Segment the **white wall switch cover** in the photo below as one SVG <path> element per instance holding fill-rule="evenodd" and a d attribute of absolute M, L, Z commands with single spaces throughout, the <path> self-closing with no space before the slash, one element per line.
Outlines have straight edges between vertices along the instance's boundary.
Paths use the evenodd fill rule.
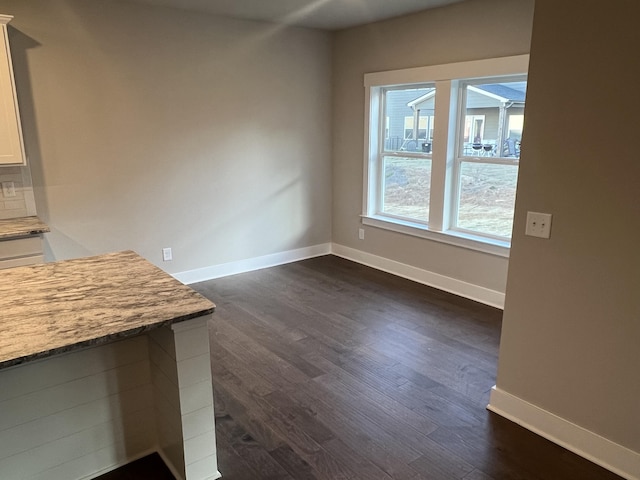
<path fill-rule="evenodd" d="M 527 212 L 527 218 L 525 234 L 531 236 L 550 239 L 551 222 L 552 218 L 551 214 L 535 212 Z"/>

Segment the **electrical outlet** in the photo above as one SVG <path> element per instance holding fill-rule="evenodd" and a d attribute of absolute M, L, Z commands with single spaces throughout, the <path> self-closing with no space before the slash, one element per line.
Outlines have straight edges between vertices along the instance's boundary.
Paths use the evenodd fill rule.
<path fill-rule="evenodd" d="M 364 240 L 365 232 L 364 228 L 359 228 L 358 233 L 359 238 L 360 240 Z"/>
<path fill-rule="evenodd" d="M 15 187 L 14 182 L 10 181 L 6 181 L 8 182 L 2 182 L 2 188 L 3 196 L 6 198 L 11 197 L 15 197 L 16 195 Z"/>
<path fill-rule="evenodd" d="M 163 261 L 171 261 L 172 259 L 172 249 L 170 248 L 164 248 L 162 249 Z"/>
<path fill-rule="evenodd" d="M 527 212 L 527 218 L 525 234 L 531 236 L 542 238 L 550 239 L 550 234 L 552 215 L 550 214 L 535 212 Z"/>

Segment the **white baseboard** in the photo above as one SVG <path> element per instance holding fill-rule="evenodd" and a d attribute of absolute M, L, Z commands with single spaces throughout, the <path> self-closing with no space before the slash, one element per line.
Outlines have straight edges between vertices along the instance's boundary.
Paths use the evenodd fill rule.
<path fill-rule="evenodd" d="M 508 419 L 537 434 L 629 480 L 640 480 L 640 454 L 624 447 L 538 407 L 523 400 L 494 386 L 491 393 L 490 402 L 487 409 Z"/>
<path fill-rule="evenodd" d="M 172 274 L 173 277 L 185 284 L 190 284 L 222 277 L 266 268 L 324 255 L 331 254 L 331 243 L 327 243 L 258 257 L 217 265 Z"/>
<path fill-rule="evenodd" d="M 334 243 L 332 243 L 331 253 L 337 256 L 405 278 L 442 290 L 498 308 L 503 309 L 505 294 L 500 292 L 425 270 L 348 247 Z"/>
<path fill-rule="evenodd" d="M 504 293 L 492 290 L 486 288 L 388 259 L 337 244 L 326 243 L 294 250 L 217 265 L 171 274 L 185 285 L 222 277 L 266 268 L 324 255 L 331 254 L 436 288 L 498 308 L 504 308 Z"/>

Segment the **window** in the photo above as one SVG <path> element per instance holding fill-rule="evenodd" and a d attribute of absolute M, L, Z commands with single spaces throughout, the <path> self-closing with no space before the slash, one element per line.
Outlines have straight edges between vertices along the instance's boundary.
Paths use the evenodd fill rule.
<path fill-rule="evenodd" d="M 364 75 L 369 102 L 368 109 L 366 166 L 363 223 L 452 243 L 507 256 L 510 243 L 524 115 L 528 55 Z"/>
<path fill-rule="evenodd" d="M 425 84 L 418 87 L 411 86 L 382 88 L 380 93 L 383 103 L 383 110 L 381 114 L 388 126 L 389 134 L 379 149 L 380 174 L 376 180 L 376 190 L 378 194 L 378 211 L 385 216 L 398 219 L 409 218 L 426 225 L 429 217 L 429 204 L 431 177 L 431 138 L 427 134 L 432 134 L 433 128 L 435 84 Z"/>
<path fill-rule="evenodd" d="M 451 224 L 453 228 L 472 233 L 501 238 L 510 238 L 512 230 L 519 156 L 522 131 L 526 90 L 526 77 L 506 77 L 469 81 L 465 80 L 458 82 L 461 101 L 460 117 L 464 119 L 463 134 L 457 137 L 462 140 L 457 147 L 459 154 L 456 160 L 456 206 Z"/>

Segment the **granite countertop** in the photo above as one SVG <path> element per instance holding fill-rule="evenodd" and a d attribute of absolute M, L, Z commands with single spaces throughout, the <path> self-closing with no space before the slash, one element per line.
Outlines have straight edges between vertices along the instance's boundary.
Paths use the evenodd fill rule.
<path fill-rule="evenodd" d="M 14 238 L 50 232 L 50 228 L 45 224 L 36 216 L 31 216 L 27 217 L 0 220 L 0 240 L 4 240 Z"/>
<path fill-rule="evenodd" d="M 0 369 L 86 346 L 99 344 L 121 337 L 135 335 L 150 329 L 212 313 L 215 307 L 213 303 L 130 250 L 91 257 L 24 267 L 18 267 L 0 271 Z"/>

